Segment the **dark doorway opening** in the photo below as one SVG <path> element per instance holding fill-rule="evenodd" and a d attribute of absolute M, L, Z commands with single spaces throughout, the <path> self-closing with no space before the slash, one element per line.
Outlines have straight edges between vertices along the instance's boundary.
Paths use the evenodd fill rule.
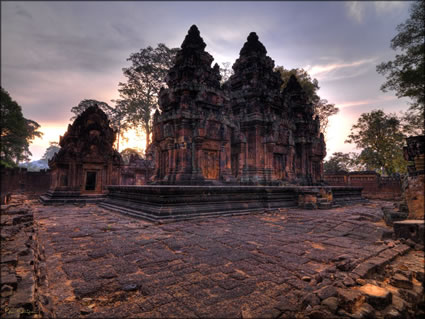
<path fill-rule="evenodd" d="M 86 181 L 85 190 L 91 191 L 89 190 L 95 190 L 96 186 L 96 172 L 87 172 L 86 179 Z"/>

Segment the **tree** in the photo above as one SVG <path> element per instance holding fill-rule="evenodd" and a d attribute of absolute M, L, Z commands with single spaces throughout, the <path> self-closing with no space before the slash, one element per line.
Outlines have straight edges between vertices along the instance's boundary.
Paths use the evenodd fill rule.
<path fill-rule="evenodd" d="M 356 171 L 361 170 L 364 168 L 358 160 L 358 154 L 352 152 L 346 153 L 338 152 L 334 152 L 328 161 L 324 161 L 324 172 L 328 174 L 332 174 L 340 172 Z"/>
<path fill-rule="evenodd" d="M 358 149 L 362 149 L 357 161 L 364 165 L 369 169 L 375 170 L 382 174 L 390 175 L 394 173 L 404 173 L 406 170 L 406 162 L 403 158 L 404 135 L 402 129 L 401 120 L 394 114 L 386 114 L 381 110 L 374 110 L 371 112 L 362 114 L 355 125 L 352 126 L 350 134 L 345 142 L 348 143 L 354 143 Z"/>
<path fill-rule="evenodd" d="M 228 80 L 234 73 L 230 62 L 223 62 L 222 64 L 221 62 L 220 72 L 221 78 L 220 83 L 222 84 Z"/>
<path fill-rule="evenodd" d="M 49 142 L 50 145 L 49 146 L 46 150 L 43 156 L 42 155 L 42 160 L 46 161 L 47 162 L 51 159 L 52 159 L 55 154 L 59 151 L 61 147 L 60 147 L 58 142 Z"/>
<path fill-rule="evenodd" d="M 143 154 L 138 150 L 133 148 L 127 148 L 120 152 L 120 153 L 125 164 L 129 164 L 131 157 L 137 156 L 136 157 L 141 159 L 143 158 Z"/>
<path fill-rule="evenodd" d="M 303 69 L 298 69 L 300 68 L 290 70 L 286 69 L 282 66 L 278 66 L 274 69 L 280 73 L 283 81 L 282 88 L 283 90 L 285 88 L 291 75 L 297 76 L 296 77 L 307 96 L 309 100 L 309 102 L 313 104 L 314 108 L 315 115 L 319 116 L 320 124 L 320 129 L 326 139 L 326 134 L 328 126 L 328 121 L 329 117 L 338 113 L 339 109 L 333 104 L 329 103 L 326 99 L 322 99 L 318 96 L 317 91 L 320 88 L 317 79 L 312 79 L 308 73 Z"/>
<path fill-rule="evenodd" d="M 425 0 L 421 0 L 413 3 L 410 9 L 410 16 L 405 23 L 398 25 L 396 29 L 398 33 L 391 41 L 391 48 L 394 50 L 400 49 L 402 53 L 396 55 L 395 60 L 381 63 L 377 67 L 377 72 L 385 76 L 387 80 L 381 87 L 381 91 L 394 90 L 398 98 L 405 97 L 411 98 L 413 102 L 411 104 L 408 111 L 403 118 L 405 122 L 405 129 L 407 133 L 425 133 L 424 121 L 425 109 L 425 4 Z"/>
<path fill-rule="evenodd" d="M 351 159 L 350 158 L 348 153 L 336 152 L 332 154 L 328 161 L 324 161 L 324 170 L 327 174 L 340 172 L 349 171 L 349 164 Z"/>
<path fill-rule="evenodd" d="M 125 115 L 119 104 L 114 107 L 109 105 L 105 102 L 99 101 L 92 99 L 83 99 L 78 105 L 71 108 L 71 112 L 75 114 L 70 118 L 70 122 L 74 120 L 89 107 L 97 105 L 108 117 L 110 121 L 111 127 L 118 133 L 117 148 L 119 150 L 119 141 L 120 135 L 123 139 L 123 134 L 129 127 L 128 123 L 124 119 Z"/>
<path fill-rule="evenodd" d="M 28 160 L 32 154 L 29 150 L 29 146 L 34 138 L 42 136 L 42 132 L 39 131 L 40 125 L 36 122 L 32 120 L 24 118 L 21 106 L 11 98 L 8 92 L 1 87 L 0 98 L 1 103 L 0 108 L 0 129 L 1 133 L 0 154 L 0 163 L 8 167 L 16 166 L 20 162 L 24 160 Z"/>
<path fill-rule="evenodd" d="M 122 112 L 124 121 L 130 126 L 136 128 L 141 128 L 144 132 L 146 136 L 146 148 L 150 143 L 150 136 L 152 129 L 152 113 L 157 109 L 159 92 L 162 86 L 165 86 L 165 78 L 169 70 L 174 65 L 174 61 L 178 48 L 169 49 L 165 44 L 160 43 L 155 49 L 150 46 L 135 53 L 131 54 L 127 61 L 131 61 L 131 66 L 123 69 L 124 76 L 128 79 L 125 83 L 120 82 L 118 90 L 121 98 L 115 101 L 117 106 Z"/>

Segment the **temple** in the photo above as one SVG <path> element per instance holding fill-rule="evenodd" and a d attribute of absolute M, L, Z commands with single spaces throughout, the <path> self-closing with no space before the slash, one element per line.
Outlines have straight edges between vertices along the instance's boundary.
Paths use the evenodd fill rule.
<path fill-rule="evenodd" d="M 155 171 L 150 182 L 158 184 L 203 185 L 286 185 L 290 184 L 305 185 L 319 184 L 323 178 L 322 161 L 326 154 L 323 136 L 320 132 L 319 119 L 314 116 L 313 106 L 308 100 L 305 93 L 295 77 L 291 77 L 285 89 L 281 91 L 282 81 L 279 73 L 274 70 L 274 63 L 254 32 L 250 34 L 233 66 L 234 73 L 227 82 L 220 86 L 219 65 L 210 66 L 214 58 L 204 50 L 206 46 L 197 28 L 194 24 L 185 39 L 177 56 L 175 65 L 170 71 L 166 80 L 168 88 L 161 90 L 159 101 L 160 112 L 154 114 L 152 151 L 155 159 Z"/>
<path fill-rule="evenodd" d="M 212 184 L 221 182 L 228 183 L 235 182 L 231 169 L 231 139 L 235 126 L 224 91 L 220 87 L 220 77 L 219 68 L 217 64 L 211 67 L 213 57 L 203 49 L 206 45 L 200 35 L 196 26 L 192 26 L 177 55 L 175 66 L 170 70 L 166 81 L 168 88 L 160 91 L 159 106 L 162 113 L 156 112 L 154 116 L 152 149 L 155 154 L 155 171 L 153 179 L 154 183 L 167 184 Z"/>
<path fill-rule="evenodd" d="M 51 179 L 50 188 L 46 195 L 41 196 L 42 202 L 52 202 L 95 201 L 102 197 L 107 191 L 106 185 L 118 185 L 120 182 L 120 166 L 122 161 L 120 155 L 113 147 L 116 135 L 114 131 L 110 126 L 107 115 L 97 106 L 93 106 L 88 108 L 80 115 L 76 119 L 73 124 L 68 126 L 67 132 L 61 137 L 59 143 L 61 147 L 60 151 L 48 162 L 51 169 Z"/>
<path fill-rule="evenodd" d="M 319 118 L 314 116 L 313 106 L 295 77 L 290 78 L 284 90 L 280 74 L 274 70 L 274 63 L 255 33 L 250 33 L 233 67 L 234 74 L 222 84 L 218 64 L 211 66 L 213 58 L 205 49 L 205 44 L 196 26 L 192 26 L 182 44 L 175 61 L 165 80 L 167 87 L 159 91 L 159 110 L 154 113 L 152 143 L 148 146 L 146 161 L 134 158 L 124 166 L 120 155 L 112 148 L 115 136 L 105 114 L 97 107 L 89 108 L 76 119 L 60 142 L 62 149 L 49 164 L 52 169 L 52 186 L 48 193 L 41 198 L 45 202 L 53 202 L 71 198 L 102 197 L 99 206 L 125 214 L 158 222 L 197 218 L 203 216 L 221 216 L 263 212 L 287 207 L 326 208 L 345 203 L 362 201 L 361 187 L 324 186 L 322 162 L 326 154 L 324 139 L 320 131 Z M 107 184 L 107 196 L 103 196 Z"/>

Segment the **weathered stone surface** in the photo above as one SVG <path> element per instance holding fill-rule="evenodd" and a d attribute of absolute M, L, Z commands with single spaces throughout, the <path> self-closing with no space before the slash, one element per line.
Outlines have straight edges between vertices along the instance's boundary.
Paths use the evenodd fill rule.
<path fill-rule="evenodd" d="M 396 273 L 391 279 L 391 284 L 396 287 L 401 288 L 407 289 L 411 289 L 413 288 L 413 284 L 410 279 L 399 273 Z"/>
<path fill-rule="evenodd" d="M 359 222 L 350 218 L 362 214 L 379 216 L 380 208 L 371 204 L 320 211 L 320 216 L 313 211 L 300 209 L 276 211 L 260 215 L 234 216 L 158 225 L 112 213 L 92 205 L 55 207 L 37 205 L 35 219 L 38 231 L 34 234 L 39 244 L 33 257 L 39 261 L 39 251 L 45 254 L 37 269 L 45 263 L 48 286 L 38 286 L 38 291 L 43 317 L 102 317 L 122 318 L 127 317 L 232 317 L 333 318 L 358 318 L 370 315 L 382 318 L 394 307 L 404 318 L 413 318 L 414 306 L 423 294 L 419 289 L 418 279 L 423 273 L 423 253 L 396 242 L 379 240 L 385 226 L 370 219 Z M 349 260 L 355 265 L 376 258 L 387 262 L 379 262 L 377 271 L 360 283 L 384 286 L 392 283 L 387 274 L 399 273 L 412 280 L 413 290 L 390 287 L 394 301 L 383 310 L 377 309 L 369 313 L 368 299 L 355 286 L 348 288 L 341 284 L 348 276 L 357 279 L 351 271 L 338 269 L 333 262 Z M 325 299 L 315 305 L 318 291 L 324 294 L 335 284 L 339 295 Z M 31 285 L 31 280 L 21 279 Z M 310 281 L 301 280 L 310 276 Z M 337 300 L 332 306 L 332 298 Z"/>
<path fill-rule="evenodd" d="M 408 169 L 409 175 L 407 179 L 404 191 L 404 196 L 409 212 L 409 219 L 424 219 L 425 203 L 424 205 L 425 196 L 424 192 L 425 184 L 425 135 L 419 136 L 412 136 L 406 139 L 407 145 L 403 150 L 405 160 L 409 161 Z"/>
<path fill-rule="evenodd" d="M 399 221 L 394 223 L 394 232 L 396 238 L 402 238 L 406 239 L 411 240 L 416 243 L 424 244 L 424 238 L 425 220 L 405 220 L 403 221 Z"/>
<path fill-rule="evenodd" d="M 317 296 L 322 300 L 327 299 L 331 297 L 333 297 L 337 295 L 337 291 L 335 287 L 331 286 L 327 286 L 323 287 L 317 291 Z"/>
<path fill-rule="evenodd" d="M 35 265 L 36 258 L 34 252 L 34 238 L 33 211 L 25 204 L 26 196 L 13 195 L 10 199 L 10 205 L 2 210 L 1 219 L 2 236 L 1 251 L 1 275 L 0 279 L 1 287 L 1 301 L 0 318 L 28 318 L 38 313 L 36 306 L 35 287 Z"/>
<path fill-rule="evenodd" d="M 322 301 L 321 304 L 327 307 L 333 314 L 336 313 L 337 310 L 339 305 L 339 301 L 337 297 L 330 297 Z"/>
<path fill-rule="evenodd" d="M 359 288 L 360 291 L 366 295 L 366 299 L 368 303 L 372 305 L 375 308 L 380 310 L 385 308 L 387 306 L 392 302 L 392 293 L 388 290 L 387 289 L 370 284 L 367 284 Z"/>
<path fill-rule="evenodd" d="M 88 108 L 76 118 L 72 125 L 69 125 L 66 133 L 60 139 L 60 143 L 61 148 L 49 162 L 51 170 L 51 183 L 49 191 L 39 198 L 45 203 L 98 201 L 103 193 L 107 192 L 106 185 L 116 185 L 120 183 L 119 168 L 122 161 L 120 154 L 113 147 L 117 135 L 112 128 L 106 114 L 96 105 Z"/>
<path fill-rule="evenodd" d="M 319 119 L 313 117 L 313 108 L 295 77 L 291 77 L 282 95 L 280 91 L 282 83 L 279 73 L 274 71 L 274 63 L 254 32 L 250 33 L 233 67 L 234 73 L 224 85 L 220 85 L 219 65 L 210 66 L 214 58 L 204 50 L 206 46 L 197 27 L 192 25 L 177 54 L 175 66 L 170 70 L 166 80 L 168 88 L 161 90 L 159 102 L 161 111 L 154 114 L 152 151 L 155 164 L 153 182 L 161 184 L 218 184 L 277 185 L 289 182 L 307 184 L 317 183 L 322 180 L 323 170 L 322 160 L 326 154 L 324 139 L 319 130 Z"/>
<path fill-rule="evenodd" d="M 362 293 L 356 290 L 350 289 L 351 290 L 338 288 L 337 291 L 338 291 L 338 295 L 340 302 L 340 307 L 341 307 L 348 311 L 352 313 L 354 310 L 357 302 L 361 299 L 362 295 Z"/>

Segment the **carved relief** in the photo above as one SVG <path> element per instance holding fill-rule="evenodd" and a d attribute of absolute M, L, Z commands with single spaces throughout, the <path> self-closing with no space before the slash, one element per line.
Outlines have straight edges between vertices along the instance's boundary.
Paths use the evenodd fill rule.
<path fill-rule="evenodd" d="M 321 134 L 318 119 L 313 117 L 313 108 L 297 79 L 293 75 L 289 80 L 284 91 L 281 92 L 282 80 L 280 74 L 274 71 L 274 61 L 267 55 L 267 51 L 254 32 L 250 33 L 233 66 L 234 74 L 220 87 L 219 65 L 210 66 L 214 58 L 204 50 L 206 46 L 196 26 L 192 26 L 187 34 L 177 55 L 175 65 L 170 69 L 167 79 L 168 89 L 161 89 L 159 103 L 162 113 L 156 112 L 154 116 L 153 141 L 153 148 L 159 157 L 157 170 L 151 181 L 155 183 L 202 184 L 213 180 L 217 182 L 279 185 L 284 182 L 308 184 L 321 182 L 323 173 L 322 162 L 326 152 L 324 140 Z"/>

